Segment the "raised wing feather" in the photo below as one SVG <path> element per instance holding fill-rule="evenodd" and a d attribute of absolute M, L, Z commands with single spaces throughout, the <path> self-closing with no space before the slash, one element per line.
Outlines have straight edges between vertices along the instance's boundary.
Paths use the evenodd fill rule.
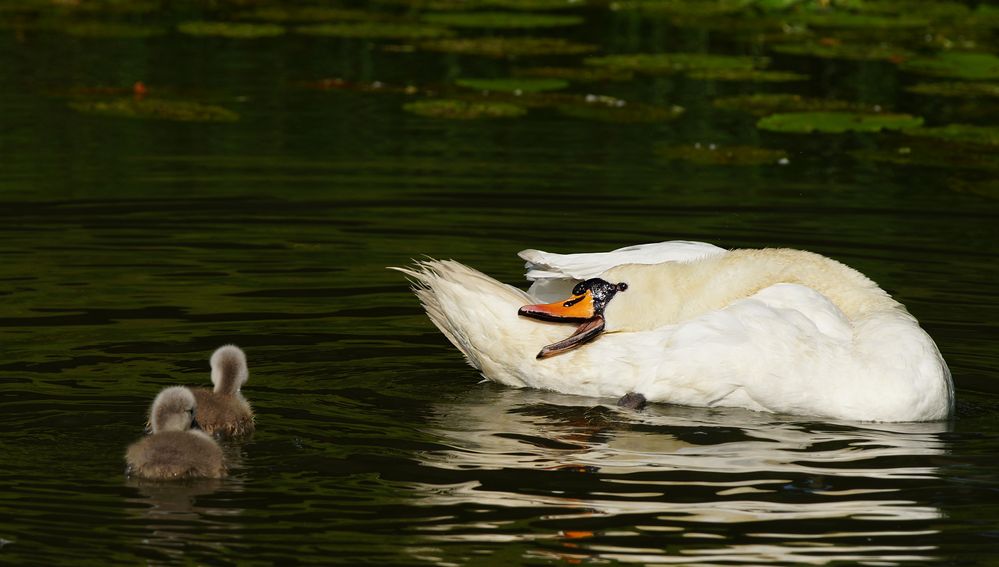
<path fill-rule="evenodd" d="M 533 283 L 529 291 L 532 296 L 545 301 L 553 301 L 566 297 L 573 286 L 580 281 L 599 276 L 610 268 L 623 264 L 656 264 L 670 261 L 686 262 L 722 253 L 726 250 L 707 243 L 679 240 L 628 246 L 608 252 L 594 253 L 560 254 L 531 249 L 522 250 L 517 255 L 526 261 L 526 278 Z"/>

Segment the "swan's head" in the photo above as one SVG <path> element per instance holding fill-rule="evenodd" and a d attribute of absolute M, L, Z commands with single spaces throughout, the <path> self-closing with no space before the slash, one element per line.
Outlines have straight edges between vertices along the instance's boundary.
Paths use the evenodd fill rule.
<path fill-rule="evenodd" d="M 194 395 L 188 388 L 180 386 L 174 386 L 163 389 L 156 397 L 150 409 L 150 423 L 153 434 L 166 431 L 186 431 L 193 427 L 197 428 L 197 423 L 194 418 L 196 409 L 196 401 Z"/>
<path fill-rule="evenodd" d="M 212 355 L 210 359 L 211 373 L 211 379 L 216 393 L 227 395 L 235 395 L 248 380 L 248 368 L 245 354 L 239 347 L 230 344 L 218 348 Z"/>
<path fill-rule="evenodd" d="M 546 346 L 536 355 L 539 359 L 557 355 L 577 347 L 591 340 L 601 333 L 605 327 L 604 310 L 617 293 L 626 291 L 628 287 L 627 282 L 612 283 L 599 278 L 592 278 L 579 283 L 573 288 L 571 298 L 553 303 L 527 305 L 519 308 L 518 315 L 545 321 L 580 323 L 575 332 L 564 340 Z"/>

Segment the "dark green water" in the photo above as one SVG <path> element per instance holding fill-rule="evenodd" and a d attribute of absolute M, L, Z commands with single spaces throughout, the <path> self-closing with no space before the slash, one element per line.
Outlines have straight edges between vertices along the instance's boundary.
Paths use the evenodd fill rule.
<path fill-rule="evenodd" d="M 699 19 L 585 5 L 556 13 L 582 16 L 582 25 L 540 31 L 459 29 L 460 37 L 545 35 L 594 44 L 600 54 L 673 51 L 772 56 L 771 69 L 804 73 L 806 82 L 766 83 L 638 75 L 624 82 L 572 83 L 564 93 L 610 95 L 636 103 L 685 107 L 674 121 L 646 123 L 591 121 L 543 105 L 516 119 L 452 120 L 409 114 L 402 105 L 429 96 L 370 88 L 373 81 L 441 90 L 461 77 L 507 77 L 515 68 L 544 65 L 579 67 L 583 56 L 524 56 L 514 60 L 427 51 L 405 41 L 286 36 L 245 40 L 181 35 L 174 26 L 185 20 L 228 19 L 248 9 L 222 4 L 209 13 L 186 5 L 140 13 L 91 12 L 33 2 L 0 10 L 0 496 L 0 564 L 124 563 L 564 564 L 574 563 L 758 564 L 762 563 L 983 564 L 992 561 L 999 536 L 999 371 L 997 146 L 924 141 L 898 133 L 786 134 L 756 129 L 757 115 L 715 107 L 717 98 L 754 93 L 790 93 L 888 108 L 925 118 L 926 126 L 999 124 L 999 98 L 917 95 L 904 89 L 928 79 L 891 62 L 779 54 L 762 32 L 744 33 L 749 12 Z M 676 238 L 707 241 L 726 247 L 790 246 L 828 254 L 864 271 L 908 306 L 936 339 L 955 376 L 958 414 L 950 423 L 863 425 L 735 411 L 659 406 L 631 414 L 606 401 L 485 385 L 423 315 L 404 278 L 384 268 L 424 256 L 455 258 L 511 283 L 521 278 L 520 248 L 586 252 Z M 255 437 L 227 447 L 234 474 L 221 481 L 159 486 L 125 480 L 123 450 L 141 435 L 149 402 L 164 385 L 208 383 L 208 355 L 226 341 L 246 349 L 252 374 L 245 393 L 259 413 Z M 814 28 L 814 40 L 900 45 L 921 54 L 936 54 L 942 36 L 963 49 L 996 54 L 995 26 L 961 27 L 959 15 L 906 30 Z M 125 118 L 77 112 L 71 102 L 128 98 L 134 81 L 146 83 L 150 97 L 217 105 L 238 113 L 239 121 L 219 123 Z M 703 165 L 664 158 L 662 146 L 756 145 L 788 152 L 785 165 Z M 162 26 L 166 34 L 147 38 L 80 37 L 66 23 L 93 20 Z M 356 88 L 309 88 L 309 83 L 334 76 L 348 79 Z M 372 12 L 415 18 L 421 10 L 382 5 Z M 796 19 L 791 12 L 766 16 L 765 31 Z"/>

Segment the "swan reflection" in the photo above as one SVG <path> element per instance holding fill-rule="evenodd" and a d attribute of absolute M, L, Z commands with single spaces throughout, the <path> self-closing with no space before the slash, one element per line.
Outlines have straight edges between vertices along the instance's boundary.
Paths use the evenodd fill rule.
<path fill-rule="evenodd" d="M 515 540 L 538 542 L 537 554 L 654 563 L 885 561 L 924 561 L 933 557 L 933 523 L 942 513 L 919 489 L 937 477 L 934 457 L 946 453 L 946 423 L 874 424 L 816 422 L 736 409 L 721 410 L 653 405 L 638 413 L 601 405 L 599 400 L 534 391 L 506 390 L 484 387 L 435 407 L 429 431 L 448 448 L 419 455 L 424 465 L 468 473 L 468 481 L 446 485 L 418 484 L 419 503 L 436 507 L 551 510 L 536 516 L 529 529 L 511 530 L 509 521 L 499 520 L 442 522 L 424 529 L 431 541 L 489 542 Z"/>

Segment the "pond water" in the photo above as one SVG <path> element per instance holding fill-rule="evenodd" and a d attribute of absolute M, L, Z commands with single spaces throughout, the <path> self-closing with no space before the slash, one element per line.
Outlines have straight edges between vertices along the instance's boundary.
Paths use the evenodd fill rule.
<path fill-rule="evenodd" d="M 547 2 L 536 12 L 526 0 L 484 2 L 492 22 L 454 20 L 454 2 L 359 4 L 295 14 L 249 3 L 59 2 L 25 0 L 0 7 L 0 560 L 10 564 L 115 563 L 575 564 L 580 563 L 717 564 L 977 564 L 991 561 L 999 538 L 999 371 L 999 240 L 997 12 L 983 5 L 923 1 L 911 14 L 888 2 L 720 2 L 637 4 Z M 594 251 L 670 239 L 704 240 L 727 248 L 785 246 L 819 251 L 862 270 L 909 307 L 939 344 L 958 385 L 957 415 L 950 422 L 917 424 L 839 423 L 742 411 L 653 405 L 641 412 L 619 411 L 611 401 L 510 389 L 483 382 L 427 320 L 402 275 L 384 268 L 425 256 L 457 259 L 513 284 L 523 278 L 518 250 Z M 167 384 L 207 384 L 210 352 L 230 341 L 246 349 L 252 374 L 244 392 L 257 411 L 257 434 L 226 446 L 233 474 L 225 480 L 160 485 L 125 479 L 123 450 L 142 435 L 148 403 Z M 844 117 L 791 116 L 825 131 L 888 118 L 886 131 L 795 134 L 756 126 L 762 116 L 804 110 L 863 113 Z M 512 103 L 520 117 L 467 119 L 419 114 L 418 103 L 443 98 L 469 104 Z M 556 38 L 538 55 L 480 54 L 482 42 L 411 38 L 414 33 L 458 38 Z M 530 81 L 484 95 L 475 79 L 509 79 L 539 67 L 563 67 L 570 80 Z M 719 54 L 738 59 L 662 61 L 653 72 L 622 59 L 584 59 L 634 53 Z M 203 21 L 266 23 L 271 37 L 221 37 Z M 395 38 L 342 37 L 379 24 L 395 26 Z M 323 35 L 294 31 L 321 18 L 330 22 Z M 745 96 L 782 93 L 796 97 L 751 99 L 764 110 L 747 108 Z M 590 46 L 587 54 L 554 54 L 563 46 Z M 577 77 L 597 68 L 608 74 L 591 83 Z"/>

